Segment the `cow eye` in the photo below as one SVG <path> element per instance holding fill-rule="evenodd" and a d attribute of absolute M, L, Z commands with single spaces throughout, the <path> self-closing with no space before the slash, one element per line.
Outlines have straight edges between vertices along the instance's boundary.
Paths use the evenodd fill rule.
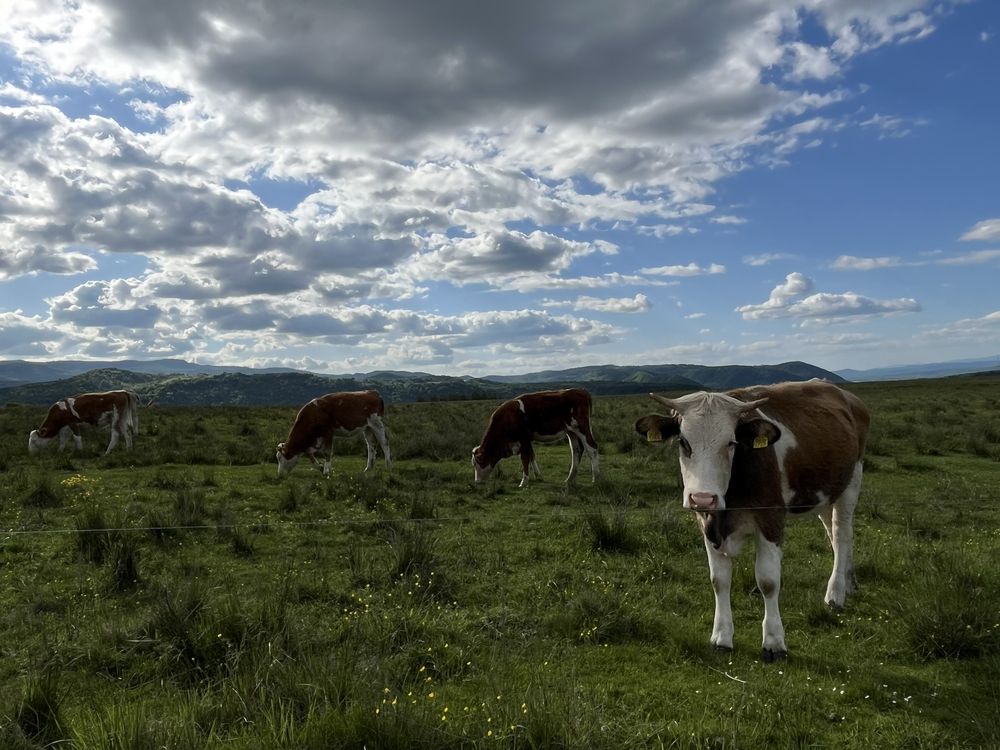
<path fill-rule="evenodd" d="M 689 443 L 682 435 L 678 439 L 679 445 L 686 455 L 690 456 L 692 451 Z"/>

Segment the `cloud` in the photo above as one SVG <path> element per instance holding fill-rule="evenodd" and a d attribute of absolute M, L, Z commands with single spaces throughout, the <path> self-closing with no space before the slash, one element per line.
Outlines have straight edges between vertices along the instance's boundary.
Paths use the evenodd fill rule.
<path fill-rule="evenodd" d="M 608 272 L 600 263 L 629 247 L 592 239 L 596 231 L 619 229 L 661 239 L 696 232 L 709 223 L 737 225 L 742 217 L 713 214 L 712 192 L 734 172 L 781 163 L 841 125 L 819 111 L 856 94 L 830 85 L 837 72 L 863 51 L 921 38 L 934 28 L 916 0 L 871 4 L 834 0 L 807 11 L 829 34 L 824 47 L 805 44 L 801 3 L 726 0 L 707 13 L 695 4 L 624 0 L 620 3 L 403 3 L 379 0 L 357 4 L 192 2 L 151 4 L 104 0 L 77 3 L 25 0 L 0 6 L 0 44 L 16 65 L 16 83 L 0 83 L 0 217 L 0 275 L 112 273 L 115 260 L 129 261 L 130 277 L 80 284 L 51 297 L 46 325 L 59 336 L 37 339 L 54 351 L 86 341 L 86 351 L 243 357 L 264 362 L 282 348 L 349 341 L 373 361 L 384 351 L 411 361 L 445 361 L 459 350 L 469 362 L 495 349 L 515 358 L 524 352 L 577 351 L 580 342 L 612 341 L 618 329 L 585 318 L 540 311 L 481 310 L 451 317 L 412 313 L 401 301 L 460 286 L 519 292 L 626 289 L 617 297 L 581 296 L 577 310 L 641 310 L 650 301 L 634 288 L 674 284 L 674 278 L 726 272 L 723 264 L 654 266 L 631 274 Z M 298 192 L 288 205 L 270 199 L 267 186 L 294 184 Z M 892 122 L 874 116 L 868 126 L 892 131 Z M 297 350 L 281 357 L 306 362 Z"/>
<path fill-rule="evenodd" d="M 646 295 L 639 293 L 633 297 L 617 298 L 598 298 L 586 296 L 582 296 L 570 301 L 561 301 L 547 300 L 542 304 L 547 307 L 569 307 L 577 311 L 585 310 L 609 313 L 634 313 L 645 312 L 652 308 L 652 304 Z"/>
<path fill-rule="evenodd" d="M 1000 218 L 980 221 L 959 238 L 964 241 L 988 241 L 1000 239 Z"/>
<path fill-rule="evenodd" d="M 639 272 L 645 274 L 656 276 L 665 276 L 684 277 L 725 273 L 725 266 L 720 264 L 712 263 L 707 267 L 703 267 L 693 262 L 685 265 L 673 265 L 641 268 Z"/>
<path fill-rule="evenodd" d="M 879 139 L 892 138 L 903 138 L 912 133 L 913 128 L 926 125 L 928 121 L 922 118 L 909 118 L 891 115 L 876 114 L 871 117 L 859 123 L 862 128 L 869 128 L 879 132 Z"/>
<path fill-rule="evenodd" d="M 837 293 L 820 292 L 804 296 L 814 288 L 812 280 L 800 273 L 789 273 L 785 281 L 773 289 L 767 301 L 761 304 L 740 306 L 735 309 L 747 320 L 795 318 L 813 322 L 838 319 L 881 316 L 904 312 L 915 312 L 921 309 L 918 302 L 910 297 L 887 300 L 874 299 L 853 292 Z"/>
<path fill-rule="evenodd" d="M 936 253 L 930 259 L 915 261 L 905 261 L 895 256 L 885 256 L 869 258 L 845 255 L 838 257 L 829 267 L 835 270 L 853 270 L 866 271 L 886 268 L 907 267 L 916 267 L 932 265 L 940 266 L 973 265 L 987 263 L 1000 259 L 1000 249 L 974 251 L 954 256 L 946 256 Z"/>
<path fill-rule="evenodd" d="M 900 258 L 884 256 L 872 258 L 868 258 L 846 255 L 841 255 L 829 266 L 833 269 L 838 270 L 872 270 L 876 269 L 897 267 L 904 264 Z"/>
<path fill-rule="evenodd" d="M 744 256 L 742 260 L 744 264 L 751 266 L 764 266 L 774 262 L 785 260 L 797 260 L 799 256 L 787 253 L 764 253 L 762 254 Z"/>
<path fill-rule="evenodd" d="M 946 258 L 942 258 L 934 261 L 935 265 L 972 265 L 1000 260 L 1000 249 L 994 249 L 992 250 L 983 250 L 975 251 L 960 255 Z"/>

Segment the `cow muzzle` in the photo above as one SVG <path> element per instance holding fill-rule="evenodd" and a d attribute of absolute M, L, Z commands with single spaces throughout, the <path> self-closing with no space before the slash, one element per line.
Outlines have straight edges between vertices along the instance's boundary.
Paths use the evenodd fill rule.
<path fill-rule="evenodd" d="M 706 512 L 714 511 L 720 509 L 719 495 L 705 492 L 695 492 L 687 494 L 687 500 L 686 507 L 695 511 Z"/>

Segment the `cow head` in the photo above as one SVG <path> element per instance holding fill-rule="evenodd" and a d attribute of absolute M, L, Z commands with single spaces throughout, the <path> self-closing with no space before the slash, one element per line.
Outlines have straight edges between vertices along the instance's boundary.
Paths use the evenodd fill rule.
<path fill-rule="evenodd" d="M 753 414 L 767 399 L 743 402 L 726 395 L 699 392 L 676 399 L 669 399 L 650 393 L 653 398 L 671 409 L 670 417 L 654 414 L 641 417 L 635 424 L 636 431 L 653 442 L 677 435 L 680 468 L 683 482 L 683 507 L 704 512 L 717 511 L 726 508 L 725 495 L 730 479 L 737 449 L 766 447 L 779 439 L 781 433 L 776 424 Z"/>
<path fill-rule="evenodd" d="M 472 451 L 472 464 L 474 471 L 475 482 L 479 483 L 486 480 L 492 472 L 495 465 L 494 463 L 489 463 L 481 447 L 477 445 Z"/>
<path fill-rule="evenodd" d="M 280 477 L 288 475 L 296 465 L 299 459 L 301 454 L 296 455 L 292 457 L 288 457 L 286 453 L 286 444 L 283 442 L 278 444 L 276 452 L 276 456 L 278 464 L 278 476 Z"/>
<path fill-rule="evenodd" d="M 29 454 L 35 455 L 51 441 L 52 436 L 48 435 L 44 427 L 36 430 L 32 430 L 29 435 L 28 446 Z"/>

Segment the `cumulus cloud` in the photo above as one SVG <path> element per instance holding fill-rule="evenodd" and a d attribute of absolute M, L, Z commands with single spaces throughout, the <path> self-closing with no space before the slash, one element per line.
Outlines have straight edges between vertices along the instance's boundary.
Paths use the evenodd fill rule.
<path fill-rule="evenodd" d="M 773 289 L 767 301 L 760 304 L 743 305 L 735 309 L 747 320 L 791 318 L 812 321 L 881 316 L 904 312 L 915 312 L 921 309 L 918 302 L 911 298 L 901 298 L 886 300 L 873 299 L 853 292 L 837 293 L 820 292 L 806 295 L 813 289 L 813 281 L 799 272 L 789 273 L 783 283 Z"/>
<path fill-rule="evenodd" d="M 641 268 L 640 273 L 656 276 L 664 276 L 685 277 L 725 273 L 725 266 L 720 264 L 713 263 L 706 267 L 700 266 L 693 262 L 683 265 L 671 265 Z"/>
<path fill-rule="evenodd" d="M 836 270 L 871 270 L 885 268 L 899 267 L 902 263 L 901 258 L 884 256 L 871 258 L 867 258 L 847 255 L 841 255 L 833 262 L 830 267 Z"/>
<path fill-rule="evenodd" d="M 866 271 L 886 268 L 907 267 L 915 267 L 932 265 L 943 266 L 959 266 L 989 263 L 1000 259 L 1000 250 L 996 249 L 974 251 L 957 255 L 945 256 L 940 253 L 934 253 L 932 257 L 924 260 L 906 261 L 896 256 L 862 257 L 844 255 L 838 257 L 829 267 L 835 270 L 855 270 Z"/>
<path fill-rule="evenodd" d="M 1000 218 L 980 221 L 959 238 L 964 241 L 988 241 L 1000 239 Z"/>
<path fill-rule="evenodd" d="M 624 289 L 613 298 L 579 297 L 577 311 L 642 311 L 651 302 L 635 288 L 671 285 L 669 278 L 725 273 L 722 264 L 659 265 L 628 274 L 605 272 L 598 262 L 629 249 L 585 233 L 621 228 L 660 239 L 694 233 L 707 223 L 738 225 L 742 217 L 712 214 L 711 195 L 719 181 L 741 170 L 778 163 L 838 126 L 818 111 L 852 94 L 823 84 L 854 56 L 877 46 L 916 40 L 934 28 L 916 0 L 869 4 L 838 0 L 802 9 L 801 3 L 725 1 L 707 14 L 695 5 L 636 0 L 607 4 L 509 2 L 497 5 L 448 1 L 417 5 L 380 0 L 357 4 L 181 2 L 153 5 L 119 0 L 27 0 L 0 5 L 0 43 L 18 63 L 18 82 L 0 86 L 0 280 L 31 274 L 109 273 L 104 258 L 140 256 L 146 271 L 133 278 L 89 281 L 50 297 L 47 325 L 60 336 L 35 340 L 55 348 L 87 340 L 86 353 L 178 354 L 268 360 L 280 347 L 345 341 L 433 363 L 506 345 L 530 352 L 612 340 L 615 329 L 579 316 L 492 309 L 449 318 L 411 312 L 403 303 L 442 287 L 515 291 Z M 800 38 L 805 12 L 828 30 L 829 45 L 811 47 Z M 265 199 L 264 183 L 297 185 L 301 193 L 286 207 Z M 89 91 L 115 88 L 115 106 L 100 111 Z M 886 132 L 904 127 L 873 116 L 869 126 Z"/>
<path fill-rule="evenodd" d="M 764 266 L 774 262 L 785 260 L 797 260 L 798 256 L 793 254 L 785 253 L 764 253 L 760 254 L 744 256 L 742 260 L 744 264 L 751 266 Z"/>
<path fill-rule="evenodd" d="M 578 311 L 588 310 L 597 312 L 616 313 L 635 313 L 644 312 L 652 308 L 652 304 L 646 295 L 639 293 L 633 297 L 617 298 L 599 298 L 587 296 L 582 296 L 570 301 L 563 301 L 547 300 L 542 303 L 546 307 L 568 307 Z"/>

